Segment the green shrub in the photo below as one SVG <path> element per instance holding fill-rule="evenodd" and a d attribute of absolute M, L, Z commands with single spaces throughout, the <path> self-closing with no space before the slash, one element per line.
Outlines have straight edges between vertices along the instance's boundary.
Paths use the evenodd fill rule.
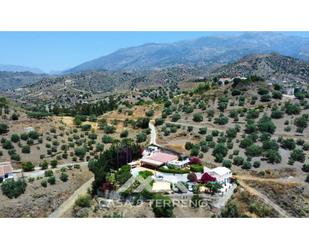
<path fill-rule="evenodd" d="M 68 180 L 68 174 L 67 174 L 64 172 L 62 172 L 60 176 L 60 180 L 64 182 L 67 182 Z"/>
<path fill-rule="evenodd" d="M 113 142 L 113 138 L 111 136 L 107 135 L 103 135 L 102 140 L 103 143 L 105 144 L 112 143 Z"/>
<path fill-rule="evenodd" d="M 124 138 L 128 137 L 129 132 L 127 131 L 129 130 L 123 130 L 120 134 L 121 139 L 122 138 Z"/>
<path fill-rule="evenodd" d="M 244 162 L 244 158 L 240 156 L 236 156 L 235 158 L 234 156 L 233 163 L 234 165 L 241 166 Z"/>
<path fill-rule="evenodd" d="M 129 165 L 124 165 L 116 172 L 115 177 L 115 179 L 118 184 L 121 185 L 128 181 L 132 176 L 131 171 L 131 166 Z"/>
<path fill-rule="evenodd" d="M 84 131 L 90 131 L 91 129 L 91 125 L 89 124 L 85 124 L 81 126 L 81 130 Z"/>
<path fill-rule="evenodd" d="M 28 154 L 32 151 L 31 150 L 29 145 L 26 145 L 22 146 L 22 150 L 21 148 L 22 153 L 27 154 Z"/>
<path fill-rule="evenodd" d="M 251 169 L 252 166 L 250 161 L 245 161 L 242 166 L 242 169 Z"/>
<path fill-rule="evenodd" d="M 41 165 L 39 165 L 42 170 L 46 170 L 47 169 L 49 164 L 48 163 L 45 159 L 44 161 L 39 164 Z"/>
<path fill-rule="evenodd" d="M 285 149 L 291 150 L 295 149 L 296 145 L 294 139 L 290 138 L 286 139 L 283 139 L 281 142 L 281 147 Z"/>
<path fill-rule="evenodd" d="M 254 144 L 253 144 L 248 147 L 246 149 L 245 153 L 247 156 L 256 157 L 260 156 L 262 152 L 262 150 L 261 146 Z"/>
<path fill-rule="evenodd" d="M 258 122 L 258 127 L 260 132 L 274 133 L 275 129 L 276 131 L 276 127 L 275 125 L 272 121 L 270 117 L 267 117 L 265 114 Z"/>
<path fill-rule="evenodd" d="M 221 113 L 219 117 L 215 118 L 214 122 L 215 124 L 224 125 L 228 123 L 228 117 L 226 117 Z"/>
<path fill-rule="evenodd" d="M 46 180 L 42 180 L 41 182 L 41 186 L 45 188 L 47 187 L 47 181 Z"/>
<path fill-rule="evenodd" d="M 254 161 L 253 166 L 255 168 L 259 168 L 261 163 L 259 162 L 261 161 Z"/>
<path fill-rule="evenodd" d="M 308 173 L 309 171 L 309 164 L 304 164 L 302 168 L 303 171 Z"/>
<path fill-rule="evenodd" d="M 141 143 L 146 141 L 147 139 L 147 135 L 143 132 L 140 133 L 136 135 L 136 139 L 137 143 Z"/>
<path fill-rule="evenodd" d="M 11 137 L 11 141 L 15 143 L 19 142 L 20 140 L 20 138 L 18 134 L 12 134 Z"/>
<path fill-rule="evenodd" d="M 266 150 L 263 154 L 267 158 L 267 162 L 272 163 L 280 163 L 282 159 L 281 156 L 277 150 L 271 149 Z"/>
<path fill-rule="evenodd" d="M 269 217 L 269 214 L 270 216 L 272 209 L 267 206 L 263 204 L 261 204 L 255 201 L 254 201 L 250 204 L 249 209 L 249 211 L 256 214 L 260 217 Z"/>
<path fill-rule="evenodd" d="M 191 164 L 193 165 L 190 165 L 190 171 L 195 172 L 199 172 L 203 173 L 204 170 L 202 165 L 195 164 Z"/>
<path fill-rule="evenodd" d="M 193 144 L 190 142 L 186 142 L 185 145 L 185 149 L 187 150 L 191 150 L 193 148 Z"/>
<path fill-rule="evenodd" d="M 9 130 L 9 129 L 8 125 L 1 123 L 0 124 L 0 134 L 4 134 L 8 132 Z"/>
<path fill-rule="evenodd" d="M 26 172 L 33 171 L 35 167 L 35 165 L 31 162 L 23 162 L 22 164 L 22 168 L 24 172 Z"/>
<path fill-rule="evenodd" d="M 160 167 L 158 170 L 158 171 L 166 173 L 179 174 L 185 174 L 190 173 L 190 170 L 188 169 L 184 169 L 172 168 L 168 168 Z"/>
<path fill-rule="evenodd" d="M 74 151 L 75 155 L 81 159 L 83 159 L 85 156 L 87 152 L 87 149 L 84 147 L 76 147 Z"/>
<path fill-rule="evenodd" d="M 193 121 L 196 122 L 202 122 L 203 120 L 203 115 L 200 113 L 194 113 L 193 116 Z"/>
<path fill-rule="evenodd" d="M 56 183 L 56 179 L 55 176 L 50 176 L 47 180 L 50 185 L 54 185 Z"/>
<path fill-rule="evenodd" d="M 173 210 L 174 208 L 172 200 L 169 197 L 161 195 L 157 194 L 159 195 L 155 195 L 152 205 L 152 209 L 155 215 L 155 217 L 172 217 L 173 215 Z"/>
<path fill-rule="evenodd" d="M 11 198 L 16 198 L 25 192 L 27 185 L 26 181 L 20 180 L 15 181 L 14 179 L 9 179 L 2 183 L 1 187 L 2 193 L 8 197 L 8 198 L 13 199 Z"/>
<path fill-rule="evenodd" d="M 112 126 L 108 125 L 105 125 L 104 128 L 104 132 L 107 134 L 111 134 L 115 132 L 116 128 L 117 127 L 110 125 Z"/>
<path fill-rule="evenodd" d="M 46 177 L 50 177 L 55 175 L 54 174 L 52 170 L 46 170 L 44 173 L 45 178 Z"/>
<path fill-rule="evenodd" d="M 304 162 L 305 160 L 305 152 L 304 154 L 303 150 L 299 149 L 295 149 L 291 152 L 290 157 L 293 161 L 295 161 Z"/>
<path fill-rule="evenodd" d="M 58 161 L 56 160 L 52 160 L 50 163 L 50 164 L 52 168 L 56 168 L 58 164 Z"/>
<path fill-rule="evenodd" d="M 19 155 L 15 153 L 11 155 L 10 156 L 11 160 L 18 161 L 18 163 L 21 159 Z"/>
<path fill-rule="evenodd" d="M 224 166 L 222 167 L 231 168 L 232 164 L 231 160 L 223 160 L 222 165 Z"/>
<path fill-rule="evenodd" d="M 74 167 L 76 169 L 80 169 L 80 165 L 78 164 L 74 164 L 73 168 Z"/>
<path fill-rule="evenodd" d="M 10 142 L 12 141 L 7 140 L 6 139 L 3 143 L 2 147 L 7 150 L 14 149 L 14 147 L 12 143 Z"/>
<path fill-rule="evenodd" d="M 83 195 L 78 198 L 75 202 L 75 206 L 77 206 L 83 208 L 90 207 L 91 205 L 91 196 L 87 194 L 85 195 Z"/>
<path fill-rule="evenodd" d="M 155 121 L 155 126 L 159 126 L 163 124 L 164 123 L 164 119 L 162 118 L 156 118 Z"/>

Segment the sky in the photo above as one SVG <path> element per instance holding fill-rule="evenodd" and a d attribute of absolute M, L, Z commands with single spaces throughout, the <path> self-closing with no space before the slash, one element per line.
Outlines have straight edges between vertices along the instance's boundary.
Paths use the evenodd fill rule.
<path fill-rule="evenodd" d="M 146 43 L 168 43 L 183 40 L 195 39 L 204 36 L 216 35 L 220 33 L 229 34 L 236 34 L 241 32 L 232 32 L 234 33 L 222 32 L 217 33 L 215 32 L 0 32 L 0 64 L 17 65 L 38 68 L 45 72 L 58 71 L 62 71 L 78 65 L 82 63 L 111 53 L 121 48 L 136 46 Z M 309 37 L 309 33 L 299 32 L 293 32 L 293 35 L 305 36 Z"/>

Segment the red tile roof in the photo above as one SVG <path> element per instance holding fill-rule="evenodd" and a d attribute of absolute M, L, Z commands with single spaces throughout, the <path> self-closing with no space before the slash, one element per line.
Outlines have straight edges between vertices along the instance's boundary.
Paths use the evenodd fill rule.
<path fill-rule="evenodd" d="M 179 156 L 166 153 L 160 152 L 156 152 L 154 153 L 149 157 L 146 159 L 152 159 L 150 160 L 158 161 L 164 163 L 174 160 L 177 160 Z"/>

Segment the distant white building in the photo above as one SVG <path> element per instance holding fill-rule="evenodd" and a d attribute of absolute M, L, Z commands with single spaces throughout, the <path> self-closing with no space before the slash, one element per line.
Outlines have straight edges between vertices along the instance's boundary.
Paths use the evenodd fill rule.
<path fill-rule="evenodd" d="M 27 127 L 24 129 L 26 133 L 32 132 L 36 130 L 32 127 Z"/>
<path fill-rule="evenodd" d="M 14 178 L 13 169 L 11 163 L 12 162 L 1 162 L 0 165 L 0 182 L 5 180 Z"/>
<path fill-rule="evenodd" d="M 189 158 L 182 160 L 173 160 L 168 162 L 167 165 L 169 166 L 173 166 L 178 168 L 182 168 L 188 165 L 190 162 Z"/>
<path fill-rule="evenodd" d="M 224 185 L 229 185 L 230 183 L 230 178 L 232 177 L 232 173 L 231 170 L 225 167 L 219 167 L 212 169 L 207 168 L 209 167 L 204 167 L 204 173 L 208 173 L 211 176 L 217 179 L 216 180 L 216 181 Z"/>
<path fill-rule="evenodd" d="M 289 87 L 290 88 L 286 88 L 285 87 L 284 92 L 286 95 L 294 96 L 295 92 L 295 88 Z"/>
<path fill-rule="evenodd" d="M 217 81 L 220 83 L 224 85 L 233 81 L 233 79 L 231 78 L 221 78 Z"/>

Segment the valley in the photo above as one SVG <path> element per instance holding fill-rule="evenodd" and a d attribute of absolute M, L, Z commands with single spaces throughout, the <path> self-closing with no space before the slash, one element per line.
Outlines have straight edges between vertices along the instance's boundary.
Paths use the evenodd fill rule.
<path fill-rule="evenodd" d="M 309 65 L 306 55 L 306 39 L 297 38 L 302 47 L 284 50 L 281 45 L 296 38 L 272 34 L 254 33 L 243 35 L 235 39 L 216 38 L 165 44 L 146 44 L 142 46 L 124 49 L 65 71 L 57 75 L 50 75 L 38 72 L 0 72 L 1 93 L 0 98 L 0 217 L 99 217 L 103 218 L 130 217 L 253 217 L 309 217 Z"/>

